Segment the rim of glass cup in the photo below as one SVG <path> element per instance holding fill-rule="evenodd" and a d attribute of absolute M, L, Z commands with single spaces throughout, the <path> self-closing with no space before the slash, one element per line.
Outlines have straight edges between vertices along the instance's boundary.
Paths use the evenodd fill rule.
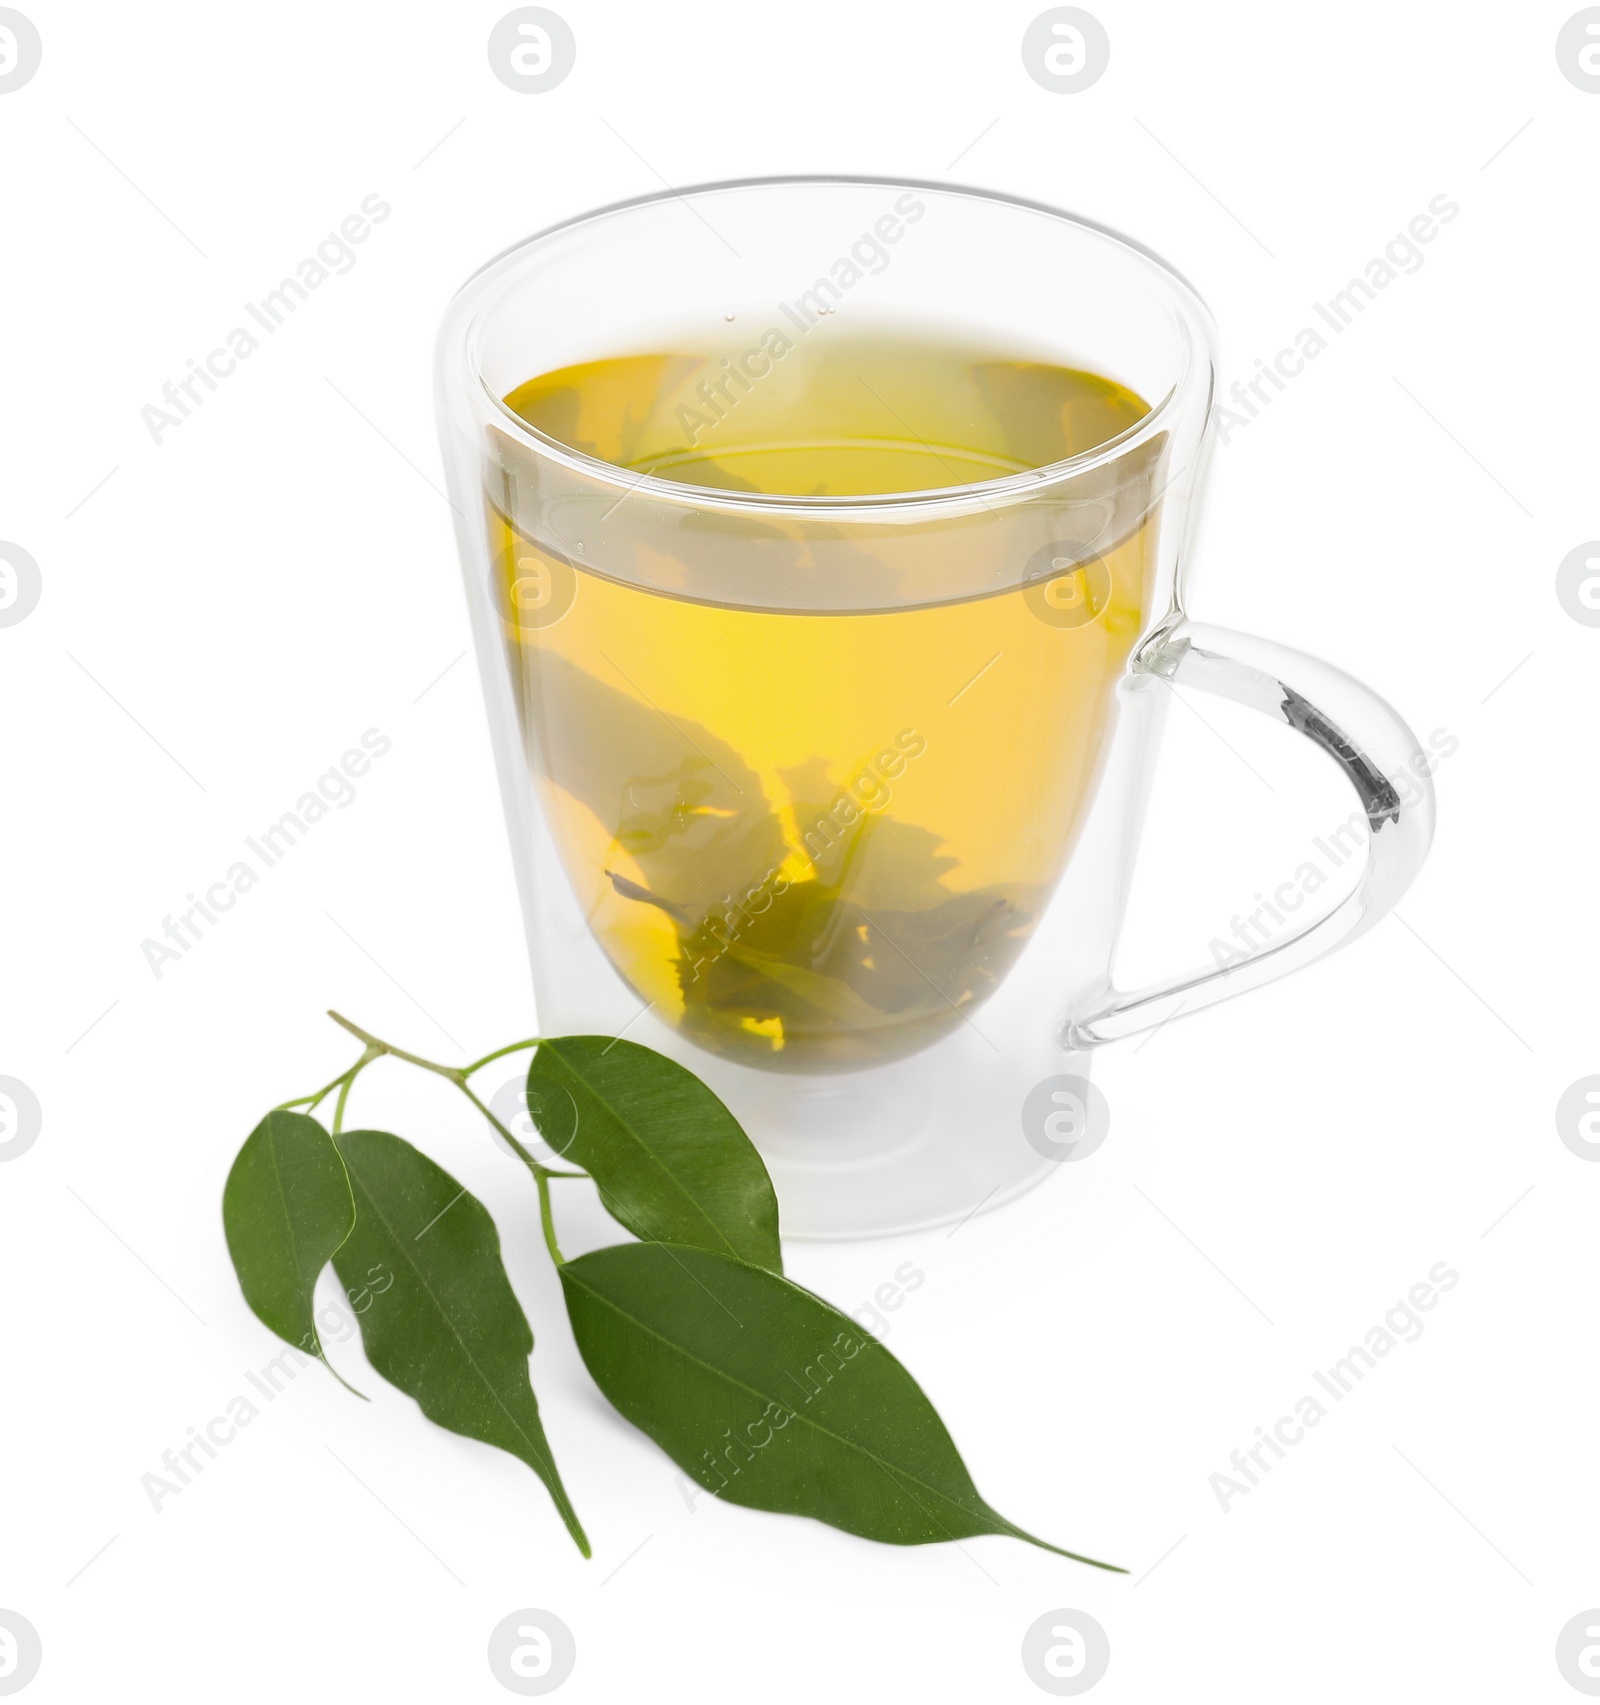
<path fill-rule="evenodd" d="M 666 189 L 619 201 L 564 219 L 518 240 L 482 264 L 454 293 L 441 334 L 441 346 L 458 338 L 471 375 L 505 430 L 531 450 L 587 478 L 627 493 L 647 491 L 654 500 L 679 502 L 688 507 L 754 514 L 781 512 L 819 516 L 836 510 L 851 513 L 958 508 L 999 498 L 1016 501 L 1037 489 L 1116 461 L 1160 431 L 1181 409 L 1198 383 L 1211 384 L 1216 362 L 1216 332 L 1209 310 L 1191 282 L 1154 250 L 1109 226 L 1050 204 L 980 187 L 922 179 L 866 175 L 792 174 L 725 180 Z M 1167 391 L 1137 422 L 1112 439 L 1069 458 L 992 479 L 913 491 L 812 496 L 785 494 L 738 493 L 642 474 L 574 449 L 545 434 L 514 413 L 485 378 L 477 355 L 484 305 L 477 305 L 459 334 L 455 323 L 476 285 L 501 264 L 552 237 L 650 205 L 699 196 L 784 186 L 828 187 L 845 186 L 909 190 L 983 201 L 1041 215 L 1076 227 L 1129 252 L 1159 282 L 1176 309 L 1182 343 L 1182 369 Z"/>

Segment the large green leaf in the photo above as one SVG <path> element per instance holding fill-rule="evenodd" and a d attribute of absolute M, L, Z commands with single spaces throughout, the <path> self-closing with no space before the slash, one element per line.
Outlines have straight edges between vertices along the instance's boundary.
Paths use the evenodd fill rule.
<path fill-rule="evenodd" d="M 890 1543 L 915 1544 L 993 1533 L 1010 1535 L 1097 1567 L 1115 1568 L 1047 1544 L 1007 1521 L 981 1499 L 942 1421 L 914 1379 L 885 1348 L 832 1306 L 777 1275 L 703 1250 L 642 1243 L 605 1248 L 564 1263 L 560 1271 L 573 1329 L 585 1363 L 610 1401 L 707 1489 L 736 1504 L 816 1518 L 858 1535 Z"/>
<path fill-rule="evenodd" d="M 345 1168 L 327 1131 L 317 1120 L 299 1112 L 276 1110 L 266 1115 L 242 1146 L 227 1177 L 223 1197 L 223 1221 L 228 1248 L 247 1303 L 264 1324 L 285 1341 L 327 1363 L 313 1314 L 313 1292 L 318 1275 L 347 1237 L 355 1221 L 355 1207 Z"/>
<path fill-rule="evenodd" d="M 497 1229 L 484 1206 L 430 1159 L 399 1137 L 376 1131 L 351 1131 L 338 1138 L 356 1202 L 356 1226 L 334 1259 L 349 1294 L 365 1293 L 369 1304 L 357 1313 L 368 1358 L 377 1372 L 414 1398 L 428 1418 L 453 1431 L 498 1447 L 525 1461 L 544 1482 L 583 1555 L 590 1555 L 588 1542 L 563 1486 L 542 1426 L 527 1366 L 535 1339 L 502 1266 Z"/>
<path fill-rule="evenodd" d="M 642 1239 L 710 1250 L 781 1273 L 777 1201 L 764 1162 L 736 1120 L 716 1095 L 689 1070 L 645 1046 L 602 1036 L 571 1036 L 541 1042 L 533 1058 L 528 1078 L 528 1106 L 546 1142 L 595 1178 L 605 1207 L 630 1231 Z"/>

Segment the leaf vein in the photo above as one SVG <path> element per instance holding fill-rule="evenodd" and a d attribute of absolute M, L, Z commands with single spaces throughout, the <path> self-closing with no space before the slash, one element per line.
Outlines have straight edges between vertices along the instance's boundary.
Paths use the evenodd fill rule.
<path fill-rule="evenodd" d="M 986 1508 L 975 1510 L 905 1469 L 897 1468 L 857 1441 L 826 1427 L 784 1400 L 772 1397 L 708 1362 L 666 1336 L 622 1307 L 611 1298 L 572 1274 L 571 1263 L 563 1271 L 563 1277 L 570 1277 L 598 1301 L 685 1360 L 704 1369 L 724 1383 L 768 1403 L 778 1403 L 818 1433 L 858 1453 L 898 1482 L 907 1480 L 953 1508 L 977 1519 L 986 1519 L 989 1514 Z M 938 1526 L 937 1518 L 926 1511 Z"/>

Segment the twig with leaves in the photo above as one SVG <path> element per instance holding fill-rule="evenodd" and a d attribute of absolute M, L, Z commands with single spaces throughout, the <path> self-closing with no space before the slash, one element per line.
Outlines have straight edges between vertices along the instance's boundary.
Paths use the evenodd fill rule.
<path fill-rule="evenodd" d="M 454 1068 L 406 1051 L 331 1013 L 364 1047 L 358 1060 L 327 1085 L 270 1111 L 239 1150 L 223 1194 L 226 1241 L 247 1302 L 272 1332 L 330 1366 L 313 1318 L 313 1288 L 329 1261 L 348 1291 L 381 1266 L 394 1280 L 359 1317 L 368 1362 L 441 1426 L 515 1454 L 540 1477 L 583 1555 L 591 1549 L 553 1459 L 529 1376 L 534 1335 L 504 1271 L 497 1229 L 486 1207 L 414 1145 L 388 1132 L 344 1129 L 355 1080 L 379 1058 L 394 1058 L 452 1081 L 495 1128 L 535 1181 L 544 1240 L 560 1277 L 570 1323 L 585 1365 L 610 1402 L 704 1487 L 733 1504 L 812 1517 L 870 1539 L 908 1545 L 1003 1533 L 1101 1569 L 1117 1568 L 1046 1543 L 1008 1521 L 983 1501 L 937 1412 L 902 1363 L 847 1316 L 783 1276 L 777 1200 L 760 1155 L 727 1107 L 689 1070 L 649 1048 L 603 1035 L 525 1039 Z M 469 1080 L 487 1064 L 530 1048 L 528 1107 L 549 1149 L 580 1171 L 543 1165 L 476 1094 Z M 557 1244 L 551 1180 L 588 1177 L 606 1209 L 636 1239 L 567 1259 Z M 332 1096 L 330 1125 L 312 1116 Z"/>

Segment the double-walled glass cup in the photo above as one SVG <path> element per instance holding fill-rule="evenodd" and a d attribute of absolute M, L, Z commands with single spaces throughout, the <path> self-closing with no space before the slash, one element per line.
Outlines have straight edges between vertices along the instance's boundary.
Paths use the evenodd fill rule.
<path fill-rule="evenodd" d="M 441 431 L 543 1032 L 618 1035 L 673 1056 L 713 1085 L 765 1154 L 791 1236 L 861 1236 L 951 1221 L 1010 1199 L 1100 1135 L 1088 1081 L 1093 1048 L 1265 983 L 1351 939 L 1386 912 L 1416 873 L 1431 837 L 1433 800 L 1412 733 L 1381 699 L 1333 667 L 1274 644 L 1188 620 L 1184 575 L 1214 387 L 1214 326 L 1188 283 L 1137 243 L 1054 209 L 993 194 L 910 181 L 806 178 L 723 184 L 655 195 L 578 218 L 524 241 L 477 272 L 449 306 L 437 356 Z M 884 425 L 853 463 L 870 487 L 873 456 L 935 456 L 963 477 L 931 488 L 772 494 L 746 479 L 717 488 L 673 480 L 671 457 L 639 469 L 610 447 L 533 427 L 503 400 L 536 375 L 618 358 L 701 363 L 699 420 L 722 421 L 765 386 L 788 385 L 849 329 L 913 331 L 1008 358 L 973 369 L 1002 426 L 1026 364 L 1104 375 L 1149 404 L 1108 442 L 1040 467 L 928 442 L 907 399 L 873 391 Z M 1370 848 L 1357 889 L 1257 954 L 1130 992 L 1113 988 L 1110 971 L 1170 681 L 1215 691 L 1290 724 L 1330 755 L 1354 787 Z"/>

